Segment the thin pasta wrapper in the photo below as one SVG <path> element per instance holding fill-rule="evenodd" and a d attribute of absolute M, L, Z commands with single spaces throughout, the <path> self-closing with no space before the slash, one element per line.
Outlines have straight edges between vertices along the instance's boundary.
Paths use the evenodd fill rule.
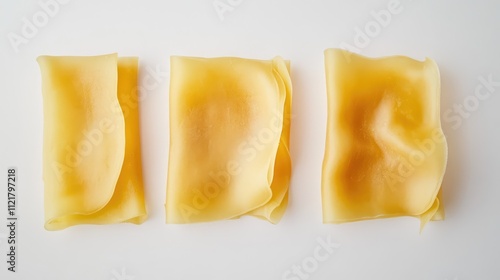
<path fill-rule="evenodd" d="M 281 219 L 287 206 L 289 185 L 291 173 L 291 163 L 289 151 L 291 96 L 292 91 L 288 62 L 279 57 L 266 61 L 227 57 L 223 58 L 202 58 L 173 56 L 171 60 L 170 105 L 170 145 L 166 205 L 166 223 L 194 223 L 237 218 L 244 215 L 252 215 L 276 223 Z"/>
<path fill-rule="evenodd" d="M 145 206 L 142 175 L 137 96 L 137 76 L 138 62 L 137 58 L 118 58 L 116 54 L 86 57 L 40 56 L 37 60 L 41 69 L 44 116 L 43 167 L 45 218 L 45 229 L 50 230 L 60 230 L 77 224 L 107 224 L 123 222 L 142 223 L 147 217 Z"/>
<path fill-rule="evenodd" d="M 444 218 L 444 210 L 440 196 L 441 185 L 446 168 L 447 154 L 447 146 L 440 122 L 440 81 L 438 67 L 433 60 L 418 61 L 402 56 L 397 56 L 373 59 L 338 49 L 326 49 L 325 55 L 328 107 L 327 134 L 322 174 L 322 193 L 323 219 L 325 223 L 339 223 L 376 218 L 399 216 L 414 216 L 421 219 L 421 228 L 430 220 L 440 220 Z"/>

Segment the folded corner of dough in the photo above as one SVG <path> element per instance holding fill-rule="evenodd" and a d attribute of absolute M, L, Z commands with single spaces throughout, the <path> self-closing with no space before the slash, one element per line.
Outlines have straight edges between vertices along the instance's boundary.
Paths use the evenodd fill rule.
<path fill-rule="evenodd" d="M 171 60 L 170 105 L 170 146 L 166 202 L 165 206 L 167 223 L 194 223 L 236 218 L 245 215 L 251 215 L 277 223 L 283 215 L 288 201 L 288 190 L 291 173 L 291 163 L 289 151 L 291 96 L 292 91 L 289 70 L 289 62 L 279 57 L 266 61 L 230 57 L 216 58 L 202 58 L 173 56 Z"/>
<path fill-rule="evenodd" d="M 120 58 L 115 54 L 83 57 L 72 56 L 40 56 L 37 60 L 41 69 L 44 116 L 43 167 L 45 218 L 45 229 L 50 230 L 60 230 L 70 226 L 81 224 L 107 224 L 123 222 L 142 223 L 147 217 L 145 206 L 142 175 L 137 95 L 137 75 L 138 59 L 134 57 Z"/>
<path fill-rule="evenodd" d="M 414 216 L 421 219 L 421 228 L 430 220 L 444 220 L 444 210 L 440 196 L 440 190 L 446 167 L 447 155 L 447 146 L 440 122 L 440 80 L 438 67 L 433 60 L 418 61 L 404 56 L 396 56 L 372 59 L 340 49 L 326 49 L 325 56 L 328 108 L 327 135 L 322 174 L 322 193 L 323 219 L 325 223 L 339 223 L 359 220 L 398 216 Z"/>

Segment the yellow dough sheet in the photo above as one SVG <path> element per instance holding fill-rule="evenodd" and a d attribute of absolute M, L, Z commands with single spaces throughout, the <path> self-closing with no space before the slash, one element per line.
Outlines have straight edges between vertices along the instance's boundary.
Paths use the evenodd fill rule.
<path fill-rule="evenodd" d="M 118 58 L 116 54 L 82 57 L 58 56 L 40 56 L 37 60 L 41 70 L 44 117 L 43 170 L 45 209 L 45 229 L 50 230 L 60 230 L 70 226 L 81 224 L 107 224 L 125 222 L 140 224 L 147 218 L 145 206 L 142 175 L 137 90 L 137 79 L 138 59 L 134 57 Z"/>
<path fill-rule="evenodd" d="M 276 223 L 281 219 L 286 208 L 291 171 L 291 163 L 289 151 L 291 98 L 292 90 L 288 62 L 279 57 L 266 61 L 228 57 L 222 58 L 202 58 L 173 56 L 171 60 L 170 105 L 170 148 L 167 187 L 166 208 L 166 223 L 194 223 L 236 218 L 245 215 L 252 215 Z"/>
<path fill-rule="evenodd" d="M 444 219 L 444 210 L 440 197 L 441 185 L 446 168 L 447 154 L 447 146 L 440 122 L 440 81 L 438 67 L 433 60 L 427 59 L 423 62 L 400 56 L 373 59 L 338 49 L 326 49 L 325 55 L 328 107 L 327 134 L 322 174 L 322 193 L 323 219 L 325 223 L 339 223 L 359 220 L 406 215 L 420 217 L 422 229 L 428 220 Z"/>

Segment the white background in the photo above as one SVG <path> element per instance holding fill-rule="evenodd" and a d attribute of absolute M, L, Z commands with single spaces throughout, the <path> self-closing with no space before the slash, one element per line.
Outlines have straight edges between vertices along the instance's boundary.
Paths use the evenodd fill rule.
<path fill-rule="evenodd" d="M 7 167 L 18 167 L 18 224 L 18 273 L 9 273 L 5 261 L 7 228 L 0 225 L 0 279 L 94 280 L 215 279 L 282 279 L 291 266 L 307 264 L 307 279 L 427 279 L 431 280 L 500 279 L 500 86 L 496 86 L 486 100 L 478 100 L 474 95 L 480 76 L 500 82 L 500 1 L 417 1 L 401 0 L 398 14 L 393 14 L 390 23 L 376 31 L 360 52 L 368 56 L 405 55 L 418 59 L 428 56 L 436 60 L 440 67 L 442 83 L 442 123 L 449 146 L 449 159 L 443 187 L 447 219 L 443 222 L 431 222 L 419 235 L 419 220 L 408 217 L 367 221 L 337 225 L 323 225 L 321 221 L 320 180 L 326 125 L 326 97 L 323 58 L 323 49 L 337 47 L 343 42 L 355 46 L 356 28 L 364 29 L 374 19 L 371 13 L 386 9 L 390 0 L 370 1 L 230 1 L 235 7 L 219 16 L 211 1 L 93 1 L 73 0 L 59 7 L 59 11 L 16 51 L 9 39 L 9 32 L 22 36 L 23 16 L 33 23 L 33 15 L 43 10 L 37 1 L 2 1 L 0 5 L 0 109 L 1 137 L 0 180 L 6 181 Z M 149 68 L 169 72 L 169 55 L 206 56 L 235 56 L 264 59 L 279 55 L 292 61 L 293 98 L 292 143 L 293 175 L 290 191 L 290 204 L 282 221 L 277 226 L 254 218 L 190 225 L 165 225 L 164 220 L 164 203 L 169 140 L 168 111 L 168 75 L 163 74 L 156 89 L 143 92 L 146 96 L 140 107 L 141 112 L 143 160 L 149 218 L 143 225 L 78 226 L 57 232 L 46 232 L 43 227 L 42 136 L 42 105 L 39 68 L 35 60 L 38 55 L 92 55 L 112 53 L 140 57 L 141 75 L 146 75 Z M 336 241 L 341 246 L 314 268 L 312 260 L 319 239 Z M 467 117 L 451 120 L 445 118 L 445 112 L 456 118 L 457 114 L 448 111 L 468 101 Z M 0 190 L 0 217 L 3 225 L 6 218 L 6 190 Z M 305 275 L 289 275 L 290 279 L 306 279 Z"/>

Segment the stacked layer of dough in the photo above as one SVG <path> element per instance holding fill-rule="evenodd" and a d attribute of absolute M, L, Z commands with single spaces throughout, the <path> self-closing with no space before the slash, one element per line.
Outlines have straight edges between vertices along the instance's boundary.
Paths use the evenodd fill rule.
<path fill-rule="evenodd" d="M 288 63 L 279 57 L 269 61 L 265 61 L 235 58 L 211 58 L 171 57 L 170 105 L 170 146 L 166 210 L 167 223 L 182 223 L 203 222 L 235 218 L 247 214 L 266 219 L 274 223 L 278 222 L 286 209 L 291 169 L 289 150 L 289 120 L 291 104 L 291 85 Z"/>
<path fill-rule="evenodd" d="M 43 176 L 45 188 L 45 229 L 50 230 L 59 230 L 76 224 L 106 224 L 123 222 L 142 223 L 147 217 L 144 199 L 139 132 L 139 118 L 137 102 L 137 58 L 118 58 L 116 54 L 88 57 L 66 57 L 42 56 L 37 59 L 41 69 L 44 113 Z"/>

